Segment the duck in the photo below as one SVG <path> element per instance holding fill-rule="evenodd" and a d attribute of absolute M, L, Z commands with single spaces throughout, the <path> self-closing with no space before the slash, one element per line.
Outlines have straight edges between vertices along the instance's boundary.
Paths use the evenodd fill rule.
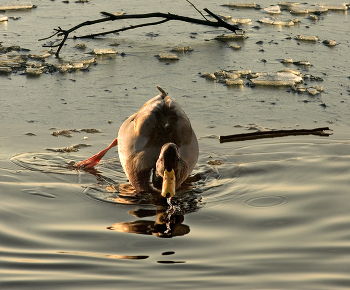
<path fill-rule="evenodd" d="M 110 148 L 118 145 L 118 153 L 120 162 L 127 177 L 137 193 L 152 192 L 159 192 L 163 198 L 172 198 L 185 180 L 189 177 L 197 162 L 199 154 L 199 147 L 197 138 L 189 119 L 178 103 L 167 94 L 162 87 L 157 86 L 160 94 L 146 102 L 137 113 L 132 115 L 124 121 L 119 130 L 118 135 L 108 147 L 89 158 L 75 164 L 76 168 L 90 169 L 95 167 Z"/>

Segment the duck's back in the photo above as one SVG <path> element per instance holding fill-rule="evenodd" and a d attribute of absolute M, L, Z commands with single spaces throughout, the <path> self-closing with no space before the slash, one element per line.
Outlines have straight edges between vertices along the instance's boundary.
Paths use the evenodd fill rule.
<path fill-rule="evenodd" d="M 186 162 L 190 173 L 197 162 L 198 154 L 198 142 L 189 120 L 185 113 L 177 103 L 168 96 L 161 94 L 151 99 L 135 114 L 129 117 L 122 125 L 119 131 L 118 138 L 118 148 L 120 161 L 130 181 L 138 191 L 147 190 L 150 171 L 154 168 L 162 146 L 166 143 L 172 142 L 176 144 L 179 148 L 181 158 Z"/>

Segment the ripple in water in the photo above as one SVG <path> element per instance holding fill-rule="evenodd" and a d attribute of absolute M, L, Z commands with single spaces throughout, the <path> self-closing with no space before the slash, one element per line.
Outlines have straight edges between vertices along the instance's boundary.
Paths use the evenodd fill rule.
<path fill-rule="evenodd" d="M 286 204 L 290 201 L 289 200 L 286 196 L 263 196 L 259 197 L 256 197 L 250 198 L 244 201 L 243 204 L 250 207 L 272 207 L 281 206 Z"/>

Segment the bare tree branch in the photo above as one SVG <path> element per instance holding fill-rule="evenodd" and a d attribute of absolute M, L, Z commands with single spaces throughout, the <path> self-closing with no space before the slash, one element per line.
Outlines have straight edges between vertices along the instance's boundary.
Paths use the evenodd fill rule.
<path fill-rule="evenodd" d="M 56 33 L 49 37 L 41 39 L 42 40 L 50 38 L 56 35 L 63 36 L 62 40 L 59 44 L 51 46 L 52 45 L 42 45 L 45 47 L 58 47 L 54 56 L 58 57 L 59 53 L 68 37 L 70 33 L 82 27 L 110 21 L 120 20 L 125 19 L 132 19 L 155 18 L 164 18 L 164 20 L 160 21 L 137 25 L 124 28 L 107 32 L 93 34 L 81 36 L 76 36 L 72 38 L 92 38 L 94 37 L 127 30 L 147 26 L 160 24 L 172 20 L 176 20 L 181 21 L 214 27 L 223 27 L 233 32 L 241 29 L 238 26 L 229 24 L 226 22 L 220 19 L 220 17 L 205 8 L 204 10 L 218 21 L 212 21 L 199 19 L 177 15 L 169 13 L 160 13 L 158 12 L 154 13 L 140 14 L 120 15 L 116 15 L 106 12 L 100 12 L 104 15 L 108 16 L 108 17 L 91 21 L 86 21 L 79 24 L 67 30 L 64 30 L 59 27 L 55 29 Z"/>
<path fill-rule="evenodd" d="M 323 132 L 326 130 L 331 130 L 327 127 L 321 127 L 323 128 L 307 129 L 285 130 L 263 131 L 248 133 L 239 134 L 223 136 L 219 136 L 220 143 L 238 141 L 251 140 L 265 138 L 282 137 L 286 136 L 307 135 L 311 135 L 328 136 L 331 134 Z"/>

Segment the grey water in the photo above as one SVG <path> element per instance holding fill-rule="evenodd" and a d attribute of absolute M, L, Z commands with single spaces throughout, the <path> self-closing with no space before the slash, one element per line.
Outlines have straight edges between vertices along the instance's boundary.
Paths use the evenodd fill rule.
<path fill-rule="evenodd" d="M 260 18 L 270 16 L 260 9 L 231 9 L 222 5 L 227 1 L 190 1 L 200 10 L 207 8 L 214 13 L 252 20 L 251 24 L 240 25 L 248 38 L 239 41 L 219 42 L 214 37 L 228 32 L 224 29 L 172 21 L 155 26 L 135 29 L 94 39 L 68 39 L 58 59 L 51 55 L 45 63 L 56 64 L 93 56 L 89 53 L 96 48 L 108 48 L 117 41 L 115 56 L 96 56 L 96 62 L 84 71 L 44 73 L 37 77 L 27 76 L 22 70 L 0 75 L 0 250 L 0 289 L 234 289 L 348 289 L 350 284 L 350 195 L 350 120 L 349 19 L 347 11 L 329 11 L 316 21 L 305 15 L 292 15 L 284 9 L 275 19 L 284 21 L 297 17 L 301 21 L 292 27 L 273 26 L 257 22 Z M 157 94 L 156 85 L 163 87 L 182 107 L 187 114 L 199 139 L 200 155 L 191 180 L 171 200 L 172 207 L 163 199 L 153 194 L 138 195 L 131 188 L 119 162 L 116 149 L 108 153 L 94 171 L 79 171 L 70 167 L 71 162 L 82 160 L 103 149 L 117 136 L 119 127 L 126 118 L 137 111 L 146 101 Z M 6 23 L 0 22 L 0 40 L 2 46 L 18 45 L 24 49 L 20 54 L 39 54 L 46 49 L 39 40 L 52 34 L 54 28 L 68 29 L 82 22 L 101 18 L 100 11 L 135 13 L 167 12 L 197 18 L 202 16 L 186 1 L 91 1 L 84 3 L 53 1 L 32 1 L 37 7 L 30 10 L 0 12 L 10 18 Z M 244 70 L 273 73 L 286 68 L 324 79 L 320 81 L 305 79 L 303 86 L 323 86 L 323 92 L 315 96 L 296 92 L 286 87 L 250 87 L 246 78 L 243 86 L 229 86 L 202 78 L 201 74 L 224 70 Z M 330 127 L 330 137 L 308 135 L 220 143 L 217 136 L 273 129 L 311 129 L 317 127 Z M 74 35 L 111 30 L 142 23 L 146 20 L 129 20 L 81 28 Z M 178 53 L 179 60 L 174 62 L 160 61 L 154 55 L 170 51 L 177 46 L 192 46 L 193 52 Z M 69 147 L 75 144 L 91 145 L 72 152 L 56 152 L 52 149 Z M 293 39 L 299 34 L 320 37 L 318 42 L 304 42 Z M 285 58 L 310 62 L 311 67 L 280 63 Z M 308 1 L 305 6 L 311 9 L 319 4 L 338 5 L 342 3 Z M 51 135 L 58 130 L 71 130 L 71 137 Z M 329 47 L 321 42 L 327 39 L 336 40 L 337 46 Z M 257 2 L 262 8 L 277 4 L 265 0 Z M 87 133 L 83 128 L 97 128 L 101 133 Z M 81 50 L 74 46 L 84 42 L 88 48 Z M 240 45 L 240 50 L 230 49 L 229 44 Z M 0 61 L 9 55 L 0 53 Z"/>

